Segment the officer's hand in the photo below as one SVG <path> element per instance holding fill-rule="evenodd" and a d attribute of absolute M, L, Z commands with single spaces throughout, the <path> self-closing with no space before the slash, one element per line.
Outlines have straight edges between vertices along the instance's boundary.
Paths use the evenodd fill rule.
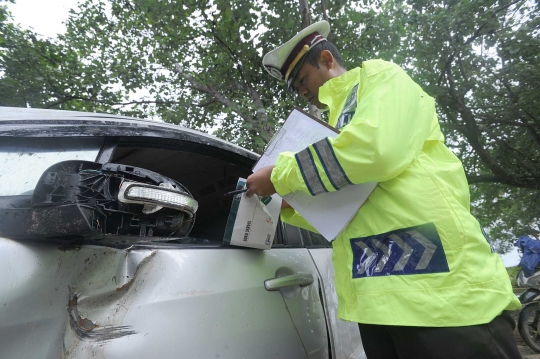
<path fill-rule="evenodd" d="M 275 166 L 269 166 L 260 169 L 248 177 L 246 182 L 246 186 L 248 189 L 245 194 L 248 197 L 255 195 L 266 197 L 276 193 L 275 187 L 274 186 L 270 179 L 272 171 Z"/>

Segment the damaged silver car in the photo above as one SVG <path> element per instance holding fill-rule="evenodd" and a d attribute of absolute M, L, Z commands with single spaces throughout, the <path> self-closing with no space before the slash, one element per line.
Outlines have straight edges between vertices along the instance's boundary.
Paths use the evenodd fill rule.
<path fill-rule="evenodd" d="M 206 134 L 166 123 L 104 114 L 0 107 L 0 297 L 0 359 L 63 358 L 228 358 L 232 359 L 295 358 L 331 359 L 365 358 L 357 324 L 337 320 L 337 299 L 334 288 L 330 244 L 318 235 L 280 223 L 271 249 L 266 251 L 224 245 L 222 240 L 233 198 L 222 195 L 234 189 L 239 177 L 247 177 L 258 155 Z"/>

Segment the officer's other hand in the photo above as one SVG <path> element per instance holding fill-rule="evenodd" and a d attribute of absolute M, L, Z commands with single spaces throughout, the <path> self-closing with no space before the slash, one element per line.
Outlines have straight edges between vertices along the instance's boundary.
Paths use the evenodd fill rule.
<path fill-rule="evenodd" d="M 268 166 L 260 169 L 248 177 L 246 182 L 246 186 L 248 189 L 245 194 L 248 197 L 255 195 L 266 197 L 276 193 L 275 187 L 271 181 L 271 174 L 274 166 Z"/>

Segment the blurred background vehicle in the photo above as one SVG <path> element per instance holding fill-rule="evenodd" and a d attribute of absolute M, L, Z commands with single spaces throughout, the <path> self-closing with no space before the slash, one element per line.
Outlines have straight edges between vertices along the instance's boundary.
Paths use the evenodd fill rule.
<path fill-rule="evenodd" d="M 521 236 L 515 244 L 522 251 L 522 257 L 519 265 L 520 269 L 517 275 L 517 285 L 522 288 L 527 288 L 518 296 L 523 306 L 519 314 L 518 321 L 518 329 L 521 336 L 524 341 L 529 347 L 537 352 L 540 352 L 540 250 L 540 241 L 528 236 Z"/>

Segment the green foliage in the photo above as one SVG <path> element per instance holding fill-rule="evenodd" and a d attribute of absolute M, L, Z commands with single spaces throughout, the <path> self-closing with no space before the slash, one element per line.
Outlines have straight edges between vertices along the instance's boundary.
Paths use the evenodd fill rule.
<path fill-rule="evenodd" d="M 294 105 L 303 105 L 265 72 L 261 65 L 262 55 L 300 30 L 299 1 L 191 0 L 172 2 L 152 0 L 85 0 L 71 13 L 65 34 L 54 41 L 11 25 L 6 8 L 0 8 L 0 105 L 4 105 L 101 111 L 160 118 L 166 121 L 210 132 L 222 138 L 259 152 Z M 364 59 L 380 58 L 398 63 L 437 101 L 439 118 L 447 143 L 462 161 L 471 185 L 472 212 L 505 250 L 505 243 L 521 234 L 540 235 L 540 105 L 537 99 L 540 92 L 540 29 L 539 4 L 531 1 L 487 0 L 389 0 L 337 1 L 314 0 L 309 4 L 312 21 L 328 19 L 332 29 L 331 39 L 340 49 L 349 69 L 360 65 Z"/>
<path fill-rule="evenodd" d="M 95 71 L 95 66 L 82 58 L 77 50 L 70 46 L 65 45 L 62 41 L 55 41 L 41 38 L 31 31 L 21 29 L 8 22 L 9 14 L 5 7 L 0 7 L 0 29 L 3 36 L 0 45 L 0 106 L 12 106 L 44 108 L 56 108 L 87 111 L 109 111 L 113 109 L 107 104 L 119 101 L 121 92 L 113 90 L 106 72 Z"/>
<path fill-rule="evenodd" d="M 464 163 L 471 182 L 501 182 L 509 185 L 540 190 L 540 106 L 532 99 L 539 90 L 540 69 L 538 56 L 540 47 L 538 32 L 540 24 L 534 4 L 523 1 L 511 2 L 485 1 L 472 2 L 431 2 L 415 14 L 414 20 L 408 24 L 411 34 L 408 48 L 414 77 L 424 84 L 430 93 L 436 96 L 441 120 L 450 144 L 454 146 Z"/>
<path fill-rule="evenodd" d="M 472 212 L 488 230 L 493 239 L 510 241 L 523 234 L 540 235 L 540 107 L 534 99 L 540 92 L 540 51 L 538 5 L 528 1 L 483 1 L 438 1 L 426 3 L 409 1 L 414 10 L 407 10 L 406 40 L 400 50 L 413 77 L 436 98 L 439 110 L 439 117 L 449 145 L 463 162 L 471 187 Z M 510 248 L 502 245 L 501 252 Z"/>
<path fill-rule="evenodd" d="M 512 244 L 519 236 L 526 235 L 530 235 L 536 237 L 540 237 L 540 229 L 538 225 L 539 218 L 540 198 L 540 191 L 508 186 L 496 183 L 478 183 L 470 186 L 472 207 L 471 211 L 483 226 L 489 229 L 490 235 L 493 239 L 509 243 L 509 245 L 501 244 L 499 252 L 504 253 L 511 249 Z"/>
<path fill-rule="evenodd" d="M 296 3 L 282 3 L 277 7 L 260 2 L 230 1 L 186 1 L 181 4 L 146 0 L 126 0 L 114 2 L 87 0 L 69 20 L 65 41 L 84 51 L 81 55 L 86 58 L 99 56 L 97 72 L 110 72 L 110 78 L 116 79 L 125 91 L 134 92 L 144 88 L 156 100 L 152 103 L 138 103 L 132 109 L 140 111 L 142 115 L 159 117 L 167 121 L 202 130 L 211 130 L 216 136 L 259 152 L 272 135 L 278 123 L 292 107 L 293 102 L 265 72 L 261 65 L 261 54 L 271 46 L 284 39 L 287 34 L 282 32 L 277 39 L 275 33 L 261 31 L 264 27 L 279 27 L 282 20 L 294 12 Z"/>
<path fill-rule="evenodd" d="M 334 20 L 332 24 L 333 33 L 346 58 L 356 66 L 364 59 L 381 58 L 399 63 L 437 101 L 439 118 L 447 143 L 462 161 L 471 186 L 472 212 L 498 243 L 501 253 L 512 247 L 510 241 L 523 234 L 540 235 L 540 107 L 536 99 L 540 94 L 540 28 L 539 5 L 531 1 L 447 1 L 386 1 L 366 1 L 364 7 L 354 3 L 328 10 Z"/>

